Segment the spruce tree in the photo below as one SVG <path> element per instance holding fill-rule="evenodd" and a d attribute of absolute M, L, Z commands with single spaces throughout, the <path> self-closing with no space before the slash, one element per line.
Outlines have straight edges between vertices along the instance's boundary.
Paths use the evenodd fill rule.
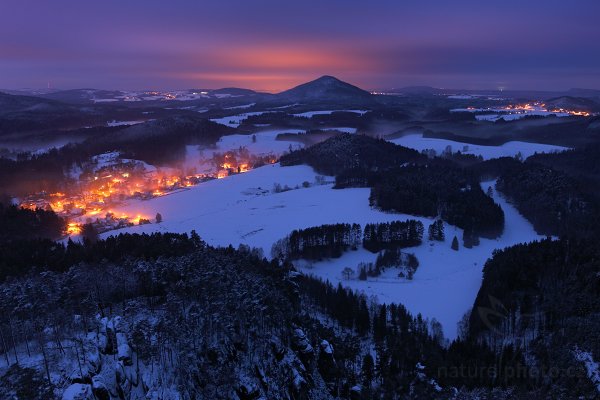
<path fill-rule="evenodd" d="M 459 244 L 458 240 L 456 236 L 455 235 L 452 241 L 451 248 L 456 251 L 460 250 L 459 249 Z"/>
<path fill-rule="evenodd" d="M 359 276 L 359 280 L 366 281 L 367 279 L 367 275 L 366 268 L 361 266 Z"/>
<path fill-rule="evenodd" d="M 369 388 L 374 377 L 375 362 L 370 354 L 366 354 L 363 358 L 362 366 L 361 371 L 363 379 L 363 384 Z"/>
<path fill-rule="evenodd" d="M 473 246 L 473 234 L 471 229 L 464 229 L 463 234 L 463 246 L 466 248 L 472 248 Z"/>

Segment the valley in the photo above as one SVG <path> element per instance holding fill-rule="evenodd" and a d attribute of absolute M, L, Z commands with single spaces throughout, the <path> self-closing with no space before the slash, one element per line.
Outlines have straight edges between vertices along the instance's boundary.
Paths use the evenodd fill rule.
<path fill-rule="evenodd" d="M 528 257 L 522 254 L 512 264 L 502 260 L 514 252 L 534 253 L 545 246 L 560 255 L 567 239 L 586 249 L 597 233 L 598 208 L 592 164 L 598 152 L 593 143 L 600 135 L 594 100 L 534 97 L 526 100 L 506 94 L 425 93 L 375 94 L 327 76 L 274 95 L 236 89 L 166 92 L 84 92 L 6 95 L 16 109 L 0 115 L 0 139 L 10 137 L 17 121 L 48 119 L 30 104 L 40 102 L 80 115 L 81 119 L 51 120 L 46 130 L 33 123 L 19 146 L 32 146 L 61 130 L 65 145 L 31 152 L 7 144 L 0 159 L 1 217 L 5 222 L 0 249 L 1 309 L 12 319 L 0 322 L 0 333 L 12 331 L 13 345 L 2 344 L 6 370 L 39 374 L 67 400 L 122 392 L 131 397 L 178 398 L 180 387 L 196 387 L 180 375 L 211 376 L 201 393 L 235 390 L 237 398 L 262 391 L 301 398 L 308 392 L 324 395 L 373 391 L 393 393 L 401 382 L 450 400 L 459 390 L 468 395 L 495 387 L 486 377 L 472 381 L 439 372 L 461 363 L 496 367 L 498 355 L 519 351 L 508 363 L 515 369 L 530 358 L 545 363 L 545 352 L 560 355 L 560 365 L 589 370 L 595 359 L 593 343 L 581 336 L 561 337 L 569 345 L 529 347 L 556 329 L 587 331 L 595 326 L 589 293 L 596 290 L 565 279 L 556 293 L 523 270 L 510 276 L 506 271 Z M 582 292 L 586 320 L 551 319 L 559 310 L 542 299 L 575 291 Z M 366 384 L 364 366 L 370 357 L 377 359 L 377 368 L 402 364 L 405 378 L 379 371 L 381 383 Z M 64 285 L 82 302 L 64 300 L 66 316 L 34 300 L 39 292 L 58 299 Z M 533 378 L 518 381 L 506 376 L 515 390 L 548 389 Z M 594 264 L 594 246 L 572 267 L 587 275 Z M 188 368 L 186 357 L 203 366 L 202 375 Z M 226 370 L 236 388 L 213 373 Z M 580 392 L 594 392 L 588 379 Z M 559 265 L 549 273 L 559 275 L 565 270 Z M 186 335 L 171 328 L 183 324 Z M 527 309 L 526 319 L 520 319 L 520 308 Z M 496 319 L 481 315 L 486 310 Z"/>

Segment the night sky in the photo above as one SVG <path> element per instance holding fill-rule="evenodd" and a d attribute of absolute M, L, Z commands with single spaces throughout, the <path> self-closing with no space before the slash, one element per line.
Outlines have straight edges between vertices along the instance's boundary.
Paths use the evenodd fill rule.
<path fill-rule="evenodd" d="M 482 89 L 490 88 L 560 90 L 573 87 L 600 88 L 600 0 L 443 1 L 421 0 L 366 1 L 338 0 L 237 0 L 204 1 L 200 0 L 0 0 L 0 87 L 9 89 L 46 87 L 48 81 L 56 88 L 153 89 L 210 88 L 236 86 L 276 92 L 327 73 L 368 89 L 385 89 L 421 85 L 449 88 Z"/>

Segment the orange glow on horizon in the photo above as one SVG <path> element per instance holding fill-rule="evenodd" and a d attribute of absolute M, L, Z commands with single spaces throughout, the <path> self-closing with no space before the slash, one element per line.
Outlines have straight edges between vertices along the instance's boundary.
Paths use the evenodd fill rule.
<path fill-rule="evenodd" d="M 371 57 L 366 57 L 362 54 L 358 54 L 354 48 L 343 48 L 325 45 L 316 47 L 314 43 L 300 43 L 291 47 L 280 44 L 268 47 L 253 47 L 218 49 L 211 57 L 219 65 L 227 66 L 236 65 L 244 65 L 244 71 L 229 68 L 217 69 L 206 71 L 201 70 L 204 63 L 199 60 L 190 63 L 200 66 L 198 71 L 191 70 L 170 74 L 172 78 L 200 81 L 199 86 L 206 87 L 206 83 L 212 87 L 242 87 L 255 90 L 269 92 L 280 92 L 327 74 L 333 75 L 341 79 L 360 86 L 366 82 L 361 82 L 359 71 L 370 71 L 377 70 L 378 61 Z"/>

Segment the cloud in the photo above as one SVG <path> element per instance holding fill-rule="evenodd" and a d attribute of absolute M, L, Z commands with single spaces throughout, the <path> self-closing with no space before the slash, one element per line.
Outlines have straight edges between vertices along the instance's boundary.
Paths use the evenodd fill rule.
<path fill-rule="evenodd" d="M 600 1 L 580 0 L 576 8 L 554 0 L 525 2 L 512 0 L 496 3 L 476 1 L 380 1 L 363 2 L 308 0 L 293 3 L 270 0 L 242 1 L 143 0 L 90 2 L 72 0 L 28 1 L 5 0 L 0 18 L 0 87 L 17 88 L 51 80 L 57 86 L 115 88 L 209 87 L 239 85 L 260 89 L 280 90 L 323 74 L 333 74 L 368 88 L 423 84 L 433 84 L 448 87 L 458 85 L 486 85 L 499 80 L 529 88 L 564 88 L 575 85 L 600 88 L 600 46 L 596 17 L 600 12 Z"/>

